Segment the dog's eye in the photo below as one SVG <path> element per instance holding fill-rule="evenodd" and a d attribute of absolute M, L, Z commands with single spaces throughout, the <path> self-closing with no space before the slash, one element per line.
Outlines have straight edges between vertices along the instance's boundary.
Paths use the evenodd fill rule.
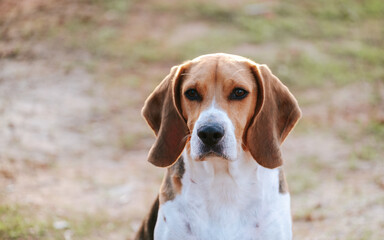
<path fill-rule="evenodd" d="M 240 100 L 244 98 L 248 95 L 248 92 L 246 90 L 239 88 L 235 88 L 232 92 L 229 97 L 229 99 L 234 100 Z"/>
<path fill-rule="evenodd" d="M 202 100 L 202 99 L 198 92 L 196 92 L 198 91 L 194 89 L 190 89 L 185 92 L 185 96 L 190 100 L 194 101 L 198 101 Z"/>

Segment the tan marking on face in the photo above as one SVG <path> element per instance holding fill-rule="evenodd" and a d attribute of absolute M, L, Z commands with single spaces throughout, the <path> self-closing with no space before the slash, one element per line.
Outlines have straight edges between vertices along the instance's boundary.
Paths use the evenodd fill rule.
<path fill-rule="evenodd" d="M 226 112 L 228 116 L 235 128 L 235 135 L 237 140 L 241 143 L 244 132 L 254 112 L 257 96 L 257 88 L 256 83 L 247 62 L 236 59 L 229 56 L 207 56 L 197 60 L 196 62 L 192 62 L 190 68 L 184 78 L 181 87 L 181 104 L 183 117 L 187 120 L 188 127 L 191 133 L 195 123 L 203 111 L 212 105 L 213 99 L 216 106 Z M 238 100 L 232 100 L 228 98 L 235 88 L 241 88 L 247 91 L 248 95 L 244 99 Z M 190 89 L 196 89 L 202 98 L 202 101 L 192 101 L 187 98 L 184 93 Z"/>

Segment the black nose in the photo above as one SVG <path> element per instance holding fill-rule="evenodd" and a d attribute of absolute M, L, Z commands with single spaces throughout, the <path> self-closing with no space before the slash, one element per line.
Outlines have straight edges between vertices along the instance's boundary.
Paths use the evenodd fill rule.
<path fill-rule="evenodd" d="M 209 126 L 204 126 L 198 129 L 198 130 L 197 134 L 204 144 L 208 146 L 213 146 L 219 142 L 222 138 L 224 135 L 224 130 L 221 126 L 215 125 L 207 125 Z"/>

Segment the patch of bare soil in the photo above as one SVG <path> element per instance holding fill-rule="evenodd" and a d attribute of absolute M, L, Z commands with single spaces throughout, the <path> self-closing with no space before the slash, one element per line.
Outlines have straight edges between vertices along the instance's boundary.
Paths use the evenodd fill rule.
<path fill-rule="evenodd" d="M 382 109 L 381 104 L 372 104 L 372 95 L 384 100 L 384 95 L 381 94 L 383 86 L 363 82 L 354 84 L 338 89 L 333 89 L 327 93 L 314 90 L 309 90 L 302 95 L 308 94 L 315 99 L 314 103 L 302 106 L 303 114 L 302 122 L 311 121 L 320 125 L 304 132 L 295 133 L 287 139 L 283 146 L 287 175 L 291 175 L 292 185 L 299 185 L 299 191 L 291 191 L 294 225 L 294 236 L 298 239 L 379 239 L 384 235 L 383 203 L 384 199 L 383 177 L 384 167 L 382 156 L 384 149 L 380 145 L 377 138 L 369 134 L 361 134 L 362 130 L 374 119 L 380 119 Z M 361 156 L 362 149 L 370 149 L 368 156 Z M 377 146 L 375 150 L 371 149 L 372 146 Z"/>
<path fill-rule="evenodd" d="M 119 128 L 114 122 L 124 122 L 126 127 L 125 132 L 137 126 L 131 118 L 123 116 L 111 117 L 109 96 L 87 71 L 79 67 L 66 67 L 72 59 L 57 51 L 51 54 L 37 49 L 33 56 L 39 56 L 32 60 L 1 59 L 0 64 L 0 199 L 2 204 L 15 204 L 35 208 L 41 217 L 70 220 L 88 214 L 98 217 L 98 212 L 112 221 L 126 221 L 127 226 L 111 236 L 99 235 L 92 239 L 123 239 L 136 229 L 138 224 L 155 195 L 161 175 L 146 162 L 146 150 L 134 150 L 127 152 L 118 145 Z M 123 113 L 133 116 L 136 122 L 141 118 L 139 109 L 132 109 Z M 147 145 L 151 144 L 151 138 Z"/>

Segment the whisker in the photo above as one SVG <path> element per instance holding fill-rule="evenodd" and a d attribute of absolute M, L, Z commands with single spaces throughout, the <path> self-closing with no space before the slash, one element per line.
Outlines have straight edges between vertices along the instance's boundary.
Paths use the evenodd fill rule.
<path fill-rule="evenodd" d="M 182 138 L 182 141 L 189 140 L 190 139 L 192 134 L 188 134 Z"/>

